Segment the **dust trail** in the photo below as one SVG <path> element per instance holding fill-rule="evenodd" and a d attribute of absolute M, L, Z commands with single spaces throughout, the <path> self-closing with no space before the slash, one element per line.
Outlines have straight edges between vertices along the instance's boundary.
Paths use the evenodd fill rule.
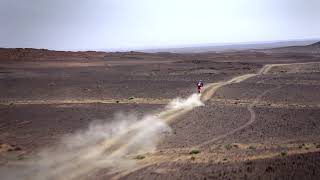
<path fill-rule="evenodd" d="M 192 95 L 185 99 L 177 98 L 172 101 L 166 106 L 165 110 L 156 115 L 159 117 L 163 122 L 168 122 L 190 111 L 196 107 L 200 106 L 204 106 L 204 105 L 200 98 L 201 98 L 201 95 L 199 94 L 192 94 Z"/>
<path fill-rule="evenodd" d="M 110 171 L 117 169 L 128 168 L 134 165 L 133 159 L 126 156 L 154 151 L 157 143 L 163 134 L 170 132 L 170 128 L 163 122 L 155 116 L 150 115 L 140 118 L 132 114 L 125 115 L 119 114 L 114 119 L 114 123 L 95 124 L 91 125 L 88 130 L 79 132 L 69 136 L 64 137 L 58 146 L 42 150 L 36 157 L 33 157 L 20 166 L 9 165 L 5 168 L 0 169 L 2 179 L 49 179 L 81 179 L 101 168 L 110 168 Z M 109 139 L 117 139 L 112 143 L 104 143 Z"/>
<path fill-rule="evenodd" d="M 64 137 L 58 145 L 41 151 L 37 156 L 19 164 L 9 164 L 8 166 L 0 168 L 0 173 L 3 179 L 33 179 L 37 180 L 47 179 L 51 180 L 56 179 L 86 179 L 91 174 L 101 169 L 107 169 L 110 173 L 132 168 L 135 164 L 133 158 L 137 155 L 154 151 L 159 140 L 165 135 L 170 133 L 170 129 L 166 122 L 170 121 L 179 115 L 187 112 L 196 107 L 203 105 L 198 94 L 194 94 L 185 99 L 178 98 L 173 100 L 166 106 L 162 112 L 145 116 L 140 118 L 133 114 L 124 115 L 119 113 L 114 119 L 113 123 L 93 124 L 86 130 Z"/>

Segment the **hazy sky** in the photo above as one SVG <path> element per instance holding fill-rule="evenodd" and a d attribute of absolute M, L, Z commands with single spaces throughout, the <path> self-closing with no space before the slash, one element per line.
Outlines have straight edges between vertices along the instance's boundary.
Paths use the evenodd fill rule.
<path fill-rule="evenodd" d="M 211 43 L 222 43 L 281 40 L 291 39 L 320 38 L 320 0 L 0 0 L 0 47 L 27 47 L 70 50 L 81 49 L 114 49 L 164 47 L 180 45 Z"/>

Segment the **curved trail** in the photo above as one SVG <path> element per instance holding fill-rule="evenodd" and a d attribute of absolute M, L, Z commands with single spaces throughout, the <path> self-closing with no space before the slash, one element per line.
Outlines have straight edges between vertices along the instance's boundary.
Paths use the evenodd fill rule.
<path fill-rule="evenodd" d="M 265 91 L 256 98 L 253 103 L 248 106 L 247 108 L 250 113 L 250 117 L 249 121 L 242 125 L 238 127 L 237 128 L 227 132 L 227 133 L 220 135 L 210 140 L 200 144 L 196 146 L 193 147 L 196 148 L 200 148 L 205 146 L 222 139 L 235 133 L 242 130 L 250 125 L 254 122 L 255 122 L 256 118 L 256 114 L 253 108 L 261 99 L 264 96 L 268 93 L 269 93 L 277 89 L 281 88 L 281 86 L 277 86 L 277 87 L 269 89 L 270 90 Z"/>
<path fill-rule="evenodd" d="M 258 73 L 259 74 L 265 74 L 269 72 L 271 68 L 278 66 L 286 66 L 295 65 L 299 65 L 314 64 L 319 64 L 320 62 L 306 62 L 304 63 L 295 63 L 279 64 L 268 64 L 266 65 L 261 69 L 260 70 Z"/>
<path fill-rule="evenodd" d="M 256 114 L 253 108 L 256 104 L 258 104 L 262 97 L 271 92 L 277 89 L 281 88 L 281 86 L 276 86 L 278 87 L 272 88 L 270 89 L 265 91 L 256 98 L 253 102 L 253 103 L 248 106 L 247 109 L 250 113 L 250 119 L 244 124 L 224 134 L 222 134 L 208 141 L 202 143 L 198 145 L 194 146 L 194 148 L 200 148 L 222 139 L 235 133 L 251 125 L 256 119 Z M 264 66 L 259 70 L 257 74 L 247 74 L 251 77 L 267 74 L 273 67 L 278 66 L 282 66 L 298 64 L 311 64 L 309 63 L 295 63 L 291 64 L 268 64 Z M 239 79 L 238 83 L 239 82 L 240 82 L 248 78 L 243 78 L 243 76 L 240 76 L 233 79 Z M 212 96 L 211 94 L 210 98 Z"/>
<path fill-rule="evenodd" d="M 254 106 L 259 103 L 262 97 L 271 92 L 277 89 L 281 88 L 281 86 L 276 86 L 278 87 L 272 88 L 270 89 L 265 91 L 261 94 L 254 100 L 252 104 L 250 104 L 247 108 L 250 113 L 250 117 L 249 121 L 235 129 L 232 130 L 224 134 L 218 136 L 208 141 L 202 143 L 196 146 L 193 147 L 195 148 L 199 148 L 205 146 L 222 139 L 235 133 L 247 127 L 253 123 L 256 119 L 256 114 L 254 110 L 253 109 Z M 310 62 L 306 63 L 301 63 L 281 64 L 268 64 L 264 66 L 259 70 L 257 74 L 246 74 L 250 77 L 267 74 L 273 67 L 279 66 L 298 65 L 311 64 L 320 63 L 318 62 Z M 246 79 L 246 75 L 242 75 L 244 76 L 239 76 L 233 79 L 239 80 L 235 82 L 240 82 Z M 226 83 L 223 85 L 219 87 L 221 87 L 228 84 L 232 84 L 230 83 Z M 212 96 L 211 93 L 208 97 L 209 98 L 213 97 Z M 231 80 L 230 80 L 231 82 L 233 81 Z M 216 88 L 214 91 L 215 92 Z"/>

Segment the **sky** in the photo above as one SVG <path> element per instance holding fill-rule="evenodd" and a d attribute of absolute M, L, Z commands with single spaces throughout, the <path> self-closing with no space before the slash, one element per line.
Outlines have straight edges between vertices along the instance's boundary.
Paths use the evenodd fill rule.
<path fill-rule="evenodd" d="M 320 39 L 320 0 L 0 0 L 0 47 L 7 47 L 42 48 L 58 50 L 119 50 L 179 47 L 190 45 L 225 43 L 250 42 L 287 40 L 306 39 Z"/>

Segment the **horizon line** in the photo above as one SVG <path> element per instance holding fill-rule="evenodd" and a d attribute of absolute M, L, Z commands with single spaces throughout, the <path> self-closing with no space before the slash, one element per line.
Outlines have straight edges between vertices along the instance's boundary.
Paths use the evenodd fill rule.
<path fill-rule="evenodd" d="M 39 49 L 54 51 L 58 51 L 79 52 L 93 51 L 100 52 L 128 52 L 132 51 L 136 52 L 153 51 L 151 50 L 172 49 L 193 48 L 209 47 L 207 46 L 218 47 L 237 45 L 253 45 L 264 44 L 279 43 L 307 41 L 320 41 L 320 36 L 319 38 L 315 38 L 295 39 L 280 40 L 260 41 L 252 41 L 234 42 L 212 43 L 207 43 L 185 44 L 181 44 L 165 46 L 152 46 L 148 47 L 126 48 L 110 48 L 106 49 L 106 48 L 84 49 L 60 49 L 48 48 L 26 47 L 0 47 L 0 48 L 13 49 Z"/>

